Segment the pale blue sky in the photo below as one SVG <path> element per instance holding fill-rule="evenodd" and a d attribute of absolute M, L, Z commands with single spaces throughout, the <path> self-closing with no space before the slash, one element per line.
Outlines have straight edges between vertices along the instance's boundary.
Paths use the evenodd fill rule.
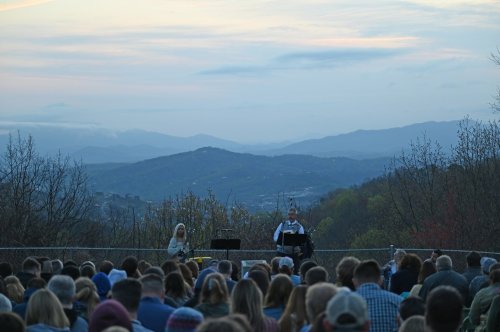
<path fill-rule="evenodd" d="M 246 143 L 292 140 L 338 134 L 360 129 L 381 129 L 428 121 L 458 120 L 469 114 L 474 119 L 485 120 L 499 117 L 489 108 L 500 82 L 500 69 L 489 60 L 489 55 L 500 46 L 500 1 L 432 0 L 397 1 L 393 0 L 301 0 L 279 1 L 249 0 L 106 0 L 0 1 L 0 123 L 24 122 L 76 126 L 93 126 L 117 130 L 142 129 L 180 136 L 188 136 L 203 133 Z"/>

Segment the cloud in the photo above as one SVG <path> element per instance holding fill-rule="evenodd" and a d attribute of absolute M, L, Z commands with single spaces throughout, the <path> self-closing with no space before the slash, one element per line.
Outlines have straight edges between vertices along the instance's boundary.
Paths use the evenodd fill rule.
<path fill-rule="evenodd" d="M 16 1 L 12 3 L 4 4 L 0 4 L 0 12 L 5 11 L 13 10 L 23 8 L 35 6 L 54 1 L 55 0 L 28 0 L 24 1 Z"/>
<path fill-rule="evenodd" d="M 214 32 L 207 31 L 203 33 L 196 34 L 197 30 L 189 27 L 165 27 L 165 31 L 160 31 L 161 27 L 157 27 L 152 30 L 136 31 L 121 31 L 115 30 L 101 34 L 95 33 L 86 34 L 74 33 L 45 33 L 40 36 L 33 36 L 24 31 L 22 35 L 8 35 L 2 36 L 4 41 L 0 47 L 1 54 L 0 70 L 11 72 L 43 73 L 47 72 L 68 74 L 69 73 L 92 73 L 96 74 L 113 71 L 115 67 L 120 72 L 131 72 L 131 68 L 144 68 L 148 74 L 148 68 L 152 68 L 153 74 L 167 67 L 185 67 L 192 68 L 197 65 L 206 64 L 208 57 L 200 56 L 203 52 L 213 52 L 217 49 L 223 49 L 225 43 L 220 40 L 227 35 L 220 35 Z"/>
<path fill-rule="evenodd" d="M 414 36 L 373 36 L 371 37 L 348 37 L 322 38 L 312 39 L 305 41 L 305 45 L 320 47 L 332 47 L 350 49 L 369 49 L 367 48 L 377 49 L 386 48 L 391 49 L 409 47 L 415 47 L 422 43 L 422 39 Z"/>
<path fill-rule="evenodd" d="M 390 49 L 337 49 L 335 50 L 331 50 L 315 52 L 304 52 L 292 53 L 280 56 L 275 61 L 288 63 L 301 64 L 315 64 L 323 66 L 326 65 L 333 65 L 348 62 L 361 62 L 394 56 L 402 53 L 402 50 Z"/>
<path fill-rule="evenodd" d="M 62 122 L 55 122 L 33 121 L 4 121 L 0 120 L 0 134 L 7 134 L 11 132 L 14 128 L 20 129 L 28 127 L 41 127 L 60 128 L 64 128 L 93 129 L 104 129 L 100 127 L 93 123 L 84 123 Z"/>
<path fill-rule="evenodd" d="M 404 53 L 406 51 L 399 49 L 369 49 L 354 48 L 350 49 L 339 49 L 311 52 L 295 52 L 282 55 L 271 60 L 268 64 L 251 66 L 225 66 L 199 72 L 202 75 L 238 75 L 261 74 L 268 73 L 274 71 L 303 69 L 326 68 L 347 64 L 359 63 L 396 56 Z"/>
<path fill-rule="evenodd" d="M 202 71 L 197 74 L 204 75 L 246 75 L 263 74 L 269 72 L 273 70 L 277 70 L 279 68 L 268 66 L 225 66 L 223 67 Z"/>

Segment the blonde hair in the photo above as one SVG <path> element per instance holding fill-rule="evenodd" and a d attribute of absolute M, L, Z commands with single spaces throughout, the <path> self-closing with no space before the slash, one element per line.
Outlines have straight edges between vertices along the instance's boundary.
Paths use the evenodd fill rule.
<path fill-rule="evenodd" d="M 19 279 L 15 276 L 9 276 L 4 279 L 6 286 L 7 295 L 9 299 L 17 303 L 19 303 L 23 302 L 23 298 L 25 289 L 22 285 Z"/>
<path fill-rule="evenodd" d="M 85 304 L 87 308 L 86 314 L 84 315 L 86 319 L 90 318 L 96 306 L 99 304 L 100 300 L 97 290 L 96 286 L 92 280 L 87 277 L 80 277 L 75 281 L 76 291 L 76 299 L 81 302 Z"/>
<path fill-rule="evenodd" d="M 28 326 L 40 323 L 57 328 L 62 328 L 69 327 L 70 325 L 69 321 L 64 312 L 62 305 L 56 296 L 50 291 L 46 289 L 39 289 L 31 296 L 28 302 L 26 314 L 26 322 Z"/>
<path fill-rule="evenodd" d="M 264 322 L 264 316 L 262 306 L 263 298 L 262 293 L 255 282 L 250 279 L 242 279 L 233 288 L 231 299 L 231 313 L 239 313 L 246 316 L 251 326 L 253 326 L 255 331 L 259 331 L 263 328 Z"/>
<path fill-rule="evenodd" d="M 177 234 L 179 227 L 184 227 L 184 234 L 182 238 L 180 238 L 182 242 L 186 242 L 187 238 L 186 226 L 182 223 L 178 223 L 175 227 L 174 229 L 173 236 L 171 236 L 177 240 L 179 238 Z"/>
<path fill-rule="evenodd" d="M 201 303 L 208 303 L 212 304 L 227 303 L 229 299 L 229 294 L 226 283 L 223 276 L 219 273 L 212 273 L 208 274 L 203 283 L 201 293 Z"/>
<path fill-rule="evenodd" d="M 278 323 L 281 331 L 300 331 L 303 326 L 307 321 L 306 312 L 306 306 L 305 302 L 306 294 L 308 287 L 305 285 L 297 285 L 292 291 L 284 311 Z M 291 329 L 293 325 L 295 328 Z"/>

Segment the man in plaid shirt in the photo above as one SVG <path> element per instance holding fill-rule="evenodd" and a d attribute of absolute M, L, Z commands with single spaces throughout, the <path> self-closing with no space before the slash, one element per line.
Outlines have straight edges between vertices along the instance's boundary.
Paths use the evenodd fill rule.
<path fill-rule="evenodd" d="M 355 268 L 353 281 L 356 288 L 356 292 L 364 298 L 367 302 L 370 322 L 370 332 L 381 332 L 396 331 L 398 328 L 397 321 L 399 306 L 402 300 L 400 296 L 384 290 L 380 287 L 383 283 L 383 279 L 381 275 L 381 269 L 377 262 L 373 260 L 367 260 L 362 262 Z"/>

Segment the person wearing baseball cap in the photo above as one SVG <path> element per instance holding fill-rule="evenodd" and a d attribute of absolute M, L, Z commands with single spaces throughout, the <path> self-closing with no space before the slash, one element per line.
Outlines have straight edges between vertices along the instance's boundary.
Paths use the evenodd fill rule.
<path fill-rule="evenodd" d="M 285 274 L 289 276 L 292 281 L 293 285 L 296 286 L 300 284 L 301 282 L 300 278 L 298 275 L 294 274 L 294 262 L 292 258 L 288 257 L 284 256 L 286 257 L 281 257 L 279 261 L 279 273 Z"/>
<path fill-rule="evenodd" d="M 329 301 L 326 310 L 326 315 L 323 324 L 325 330 L 330 332 L 335 331 L 349 332 L 360 331 L 369 332 L 370 322 L 368 316 L 368 311 L 367 304 L 363 297 L 353 292 L 346 290 L 341 290 Z"/>

